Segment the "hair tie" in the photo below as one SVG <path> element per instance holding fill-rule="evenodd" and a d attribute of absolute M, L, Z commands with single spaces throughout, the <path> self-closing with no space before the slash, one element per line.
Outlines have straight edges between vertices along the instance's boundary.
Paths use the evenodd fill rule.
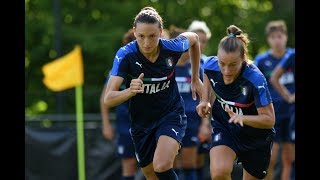
<path fill-rule="evenodd" d="M 235 37 L 235 36 L 232 32 L 231 34 L 230 32 L 229 37 Z"/>

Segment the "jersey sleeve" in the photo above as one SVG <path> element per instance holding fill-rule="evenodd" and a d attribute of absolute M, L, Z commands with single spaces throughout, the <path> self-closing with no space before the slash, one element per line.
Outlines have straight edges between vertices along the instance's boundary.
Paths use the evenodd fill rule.
<path fill-rule="evenodd" d="M 113 66 L 111 70 L 110 75 L 119 76 L 125 78 L 127 70 L 128 70 L 128 63 L 125 58 L 126 53 L 125 49 L 121 48 L 117 51 L 113 62 Z"/>
<path fill-rule="evenodd" d="M 218 64 L 218 60 L 217 56 L 210 56 L 206 58 L 208 59 L 204 62 L 203 67 L 204 71 L 209 70 L 217 70 L 219 69 Z"/>
<path fill-rule="evenodd" d="M 188 38 L 182 35 L 178 35 L 176 38 L 168 40 L 161 39 L 161 40 L 163 44 L 163 48 L 166 49 L 173 51 L 180 52 L 187 52 L 190 47 L 189 41 Z"/>
<path fill-rule="evenodd" d="M 257 108 L 265 106 L 271 103 L 272 103 L 272 99 L 268 88 L 267 82 L 264 76 L 260 75 L 262 76 L 257 77 L 259 78 L 255 84 L 254 85 L 254 94 L 255 104 Z"/>
<path fill-rule="evenodd" d="M 288 68 L 293 66 L 292 64 L 294 63 L 295 59 L 295 52 L 294 50 L 290 50 L 290 55 L 289 53 L 287 58 L 283 58 L 279 63 L 278 66 L 279 66 L 284 69 L 287 70 L 285 69 L 289 69 Z"/>

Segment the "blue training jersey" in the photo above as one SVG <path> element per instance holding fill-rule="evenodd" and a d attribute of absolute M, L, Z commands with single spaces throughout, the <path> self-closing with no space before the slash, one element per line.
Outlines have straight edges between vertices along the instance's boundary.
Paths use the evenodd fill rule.
<path fill-rule="evenodd" d="M 266 52 L 257 55 L 254 60 L 254 64 L 259 68 L 266 78 L 268 83 L 269 83 L 268 87 L 272 98 L 274 102 L 284 101 L 283 100 L 282 96 L 275 90 L 269 81 L 270 76 L 272 72 L 280 61 L 285 61 L 289 59 L 294 59 L 295 57 L 295 49 L 289 48 L 287 48 L 286 53 L 280 58 L 278 58 L 274 57 L 271 53 L 271 49 Z M 284 73 L 279 80 L 281 84 L 283 84 L 290 92 L 294 92 L 295 86 L 295 81 L 294 74 L 293 72 L 289 70 Z"/>
<path fill-rule="evenodd" d="M 292 73 L 294 76 L 294 80 L 295 78 L 295 53 L 294 53 L 289 57 L 291 58 L 284 58 L 280 61 L 278 65 L 282 68 L 288 73 Z M 293 86 L 290 90 L 291 93 L 295 92 L 295 81 L 293 81 Z"/>
<path fill-rule="evenodd" d="M 175 110 L 177 106 L 181 107 L 184 103 L 179 93 L 175 77 L 175 66 L 182 53 L 188 51 L 189 47 L 189 42 L 187 38 L 181 35 L 173 39 L 168 40 L 164 39 L 159 39 L 160 53 L 155 62 L 150 62 L 140 51 L 136 40 L 131 42 L 119 49 L 115 56 L 113 66 L 111 71 L 111 75 L 123 77 L 128 80 L 126 82 L 126 88 L 130 87 L 130 83 L 132 79 L 136 79 L 142 73 L 144 73 L 143 82 L 143 86 L 144 92 L 136 95 L 129 100 L 129 109 L 132 122 L 136 125 L 143 127 L 148 127 L 167 113 Z"/>
<path fill-rule="evenodd" d="M 222 73 L 218 65 L 218 56 L 210 56 L 203 66 L 205 75 L 207 75 L 215 94 L 216 98 L 213 105 L 212 112 L 212 116 L 214 120 L 213 124 L 218 123 L 220 127 L 224 127 L 236 138 L 243 142 L 246 141 L 250 141 L 254 142 L 254 139 L 259 138 L 266 138 L 273 134 L 274 134 L 274 129 L 260 129 L 245 125 L 242 127 L 238 124 L 231 123 L 227 122 L 230 118 L 228 114 L 225 110 L 226 106 L 234 112 L 241 115 L 258 115 L 257 108 L 265 106 L 273 102 L 268 89 L 266 80 L 264 76 L 254 64 L 244 64 L 239 75 L 235 81 L 227 85 L 224 82 Z"/>

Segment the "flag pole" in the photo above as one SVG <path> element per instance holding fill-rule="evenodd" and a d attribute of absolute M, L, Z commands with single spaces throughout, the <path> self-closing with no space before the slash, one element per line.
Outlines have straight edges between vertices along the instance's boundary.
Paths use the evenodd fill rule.
<path fill-rule="evenodd" d="M 84 133 L 83 114 L 82 93 L 82 86 L 77 86 L 75 87 L 76 101 L 76 116 L 77 136 L 77 140 L 78 168 L 78 179 L 81 180 L 85 180 L 85 156 L 84 137 Z"/>

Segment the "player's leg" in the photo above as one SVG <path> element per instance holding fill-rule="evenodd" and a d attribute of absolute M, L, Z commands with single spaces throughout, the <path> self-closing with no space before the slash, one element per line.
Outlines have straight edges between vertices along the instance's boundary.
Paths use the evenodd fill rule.
<path fill-rule="evenodd" d="M 186 131 L 187 123 L 187 118 L 185 114 L 184 115 L 184 110 L 182 106 L 164 116 L 159 120 L 158 125 L 155 129 L 156 131 L 156 135 L 157 143 L 153 159 L 153 164 L 154 170 L 160 180 L 177 180 L 178 178 L 176 173 L 174 172 L 173 167 L 174 160 L 178 152 L 181 147 L 181 143 Z"/>
<path fill-rule="evenodd" d="M 134 180 L 134 179 L 137 169 L 136 159 L 134 158 L 124 158 L 121 160 L 122 166 L 122 179 L 125 180 Z"/>
<path fill-rule="evenodd" d="M 173 164 L 175 157 L 177 154 L 181 144 L 171 137 L 165 135 L 161 135 L 158 140 L 157 147 L 154 155 L 153 164 L 154 170 L 159 178 L 161 180 L 176 180 L 178 179 L 177 175 L 173 170 Z"/>
<path fill-rule="evenodd" d="M 187 127 L 185 133 L 185 135 L 182 140 L 182 147 L 181 151 L 182 159 L 182 169 L 184 177 L 184 180 L 196 180 L 198 179 L 197 174 L 197 168 L 196 170 L 197 165 L 197 161 L 198 147 L 200 143 L 199 140 L 198 135 L 201 118 L 196 112 L 188 112 L 190 113 L 186 113 L 187 117 Z"/>
<path fill-rule="evenodd" d="M 276 121 L 274 127 L 274 128 L 276 132 L 273 142 L 272 150 L 269 166 L 267 171 L 267 175 L 265 178 L 265 180 L 273 180 L 276 174 L 278 169 L 274 169 L 277 167 L 279 167 L 275 164 L 279 162 L 278 155 L 282 156 L 280 155 L 282 154 L 278 154 L 281 148 L 280 147 L 280 142 L 284 141 L 283 140 L 283 134 L 282 136 L 283 128 L 282 130 L 283 122 L 283 118 L 280 118 L 279 115 L 281 109 L 282 103 L 276 102 L 278 103 L 274 103 L 274 106 L 276 114 Z"/>
<path fill-rule="evenodd" d="M 147 180 L 156 180 L 158 179 L 154 171 L 153 166 L 153 160 L 154 154 L 156 147 L 157 142 L 156 141 L 155 135 L 155 131 L 151 129 L 147 131 L 143 128 L 133 128 L 132 126 L 130 131 L 134 146 L 136 159 L 141 169 L 141 171 Z"/>
<path fill-rule="evenodd" d="M 218 180 L 227 179 L 231 180 L 231 173 L 233 169 L 233 167 L 234 161 L 236 157 L 236 153 L 229 147 L 225 145 L 219 145 L 211 148 L 210 153 L 210 173 L 212 180 Z"/>
<path fill-rule="evenodd" d="M 153 164 L 154 163 L 150 163 L 150 164 L 142 168 L 141 167 L 142 172 L 144 175 L 146 179 L 147 180 L 158 180 L 158 178 L 154 171 Z"/>
<path fill-rule="evenodd" d="M 206 154 L 202 153 L 198 153 L 200 154 L 197 154 L 197 166 L 196 164 L 197 168 L 196 166 L 197 172 L 197 176 L 199 180 L 200 178 L 200 180 L 204 178 L 204 174 L 205 158 L 209 156 L 206 156 Z"/>
<path fill-rule="evenodd" d="M 197 160 L 196 164 L 197 162 L 196 168 L 197 166 L 197 176 L 199 180 L 201 180 L 205 178 L 204 169 L 207 161 L 207 157 L 209 159 L 210 146 L 210 142 L 203 142 L 205 143 L 201 143 L 198 148 Z M 210 140 L 211 142 L 211 139 Z"/>
<path fill-rule="evenodd" d="M 274 171 L 275 163 L 276 163 L 278 154 L 280 147 L 279 143 L 275 142 L 273 144 L 271 156 L 269 166 L 267 172 L 267 177 L 266 175 L 265 180 L 273 180 Z"/>
<path fill-rule="evenodd" d="M 130 133 L 119 133 L 118 143 L 118 155 L 121 159 L 122 169 L 122 179 L 125 180 L 134 180 L 135 175 L 137 170 L 137 162 L 136 162 L 134 146 L 132 141 Z"/>
<path fill-rule="evenodd" d="M 250 180 L 263 179 L 266 177 L 268 168 L 270 163 L 271 153 L 271 147 L 273 143 L 271 138 L 266 138 L 270 140 L 266 140 L 265 138 L 261 138 L 258 142 L 247 145 L 253 150 L 245 151 L 243 151 L 238 154 L 238 162 L 242 162 L 243 172 L 243 180 Z"/>
<path fill-rule="evenodd" d="M 291 143 L 285 142 L 287 143 L 283 143 L 282 148 L 282 155 L 281 153 L 282 159 L 282 170 L 281 179 L 285 180 L 289 180 L 290 179 L 290 175 L 292 168 L 292 163 L 294 159 L 294 153 L 293 149 L 294 147 L 292 143 Z"/>
<path fill-rule="evenodd" d="M 182 166 L 184 177 L 185 180 L 195 180 L 199 179 L 197 177 L 196 165 L 197 161 L 197 146 L 188 146 L 190 147 L 185 147 L 181 149 L 182 161 Z"/>
<path fill-rule="evenodd" d="M 174 162 L 173 168 L 177 175 L 178 175 L 179 179 L 184 179 L 182 169 L 182 161 L 181 148 L 180 151 L 178 155 L 176 155 Z"/>
<path fill-rule="evenodd" d="M 291 172 L 290 176 L 291 180 L 294 180 L 295 178 L 295 106 L 293 103 L 292 108 L 290 113 L 291 113 L 289 129 L 290 139 L 291 144 L 292 142 L 293 148 L 293 160 L 292 165 Z"/>
<path fill-rule="evenodd" d="M 286 141 L 283 143 L 282 148 L 282 155 L 281 153 L 282 159 L 282 170 L 281 179 L 284 180 L 289 180 L 290 178 L 291 173 L 293 169 L 292 170 L 292 165 L 295 159 L 295 149 L 294 145 L 295 139 L 295 128 L 293 123 L 295 123 L 294 120 L 295 122 L 294 110 L 292 110 L 292 114 L 291 118 L 287 119 L 286 126 L 285 125 L 286 129 L 285 134 L 287 135 L 286 137 Z"/>
<path fill-rule="evenodd" d="M 211 179 L 214 180 L 222 180 L 227 179 L 231 180 L 231 175 L 233 168 L 235 160 L 237 157 L 237 153 L 239 150 L 235 142 L 231 136 L 224 127 L 216 123 L 217 124 L 212 124 L 213 130 L 212 139 L 211 144 L 212 146 L 210 150 L 210 171 Z"/>

